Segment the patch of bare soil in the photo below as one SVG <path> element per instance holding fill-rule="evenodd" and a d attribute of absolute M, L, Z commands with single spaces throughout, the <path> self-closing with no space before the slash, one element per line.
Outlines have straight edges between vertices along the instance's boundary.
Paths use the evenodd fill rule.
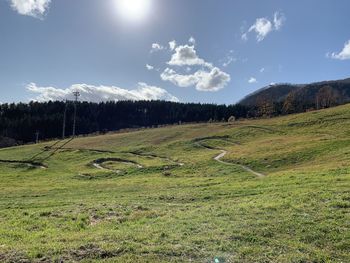
<path fill-rule="evenodd" d="M 33 161 L 28 161 L 22 160 L 24 161 L 16 160 L 0 160 L 0 163 L 18 164 L 21 164 L 26 165 L 30 167 L 45 169 L 49 168 L 48 167 L 42 163 Z"/>
<path fill-rule="evenodd" d="M 2 253 L 0 251 L 0 262 L 7 263 L 29 263 L 31 262 L 27 255 L 21 252 L 17 251 L 8 251 L 10 252 Z"/>
<path fill-rule="evenodd" d="M 69 251 L 68 253 L 68 257 L 73 259 L 76 261 L 80 261 L 88 259 L 104 259 L 116 257 L 124 252 L 124 250 L 119 248 L 114 250 L 110 251 L 105 250 L 96 245 L 92 244 L 88 244 L 82 246 L 77 249 Z M 68 260 L 66 261 L 62 261 L 65 262 L 71 262 Z"/>

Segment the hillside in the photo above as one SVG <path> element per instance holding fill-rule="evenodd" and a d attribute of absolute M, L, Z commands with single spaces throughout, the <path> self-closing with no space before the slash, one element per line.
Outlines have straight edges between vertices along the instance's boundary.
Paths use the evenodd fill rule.
<path fill-rule="evenodd" d="M 0 262 L 118 262 L 350 262 L 350 104 L 325 110 L 268 119 L 239 121 L 234 123 L 222 123 L 173 126 L 132 132 L 83 138 L 1 149 L 0 156 Z"/>
<path fill-rule="evenodd" d="M 291 92 L 295 92 L 295 97 L 299 98 L 302 103 L 306 105 L 313 105 L 316 101 L 317 95 L 323 87 L 330 87 L 333 89 L 337 96 L 335 104 L 342 104 L 350 102 L 350 78 L 342 80 L 326 81 L 308 84 L 294 85 L 296 84 L 277 84 L 268 86 L 261 89 L 249 95 L 243 99 L 239 102 L 241 105 L 248 106 L 254 106 L 259 105 L 260 102 L 267 99 L 272 102 L 279 103 L 284 102 L 287 97 Z"/>

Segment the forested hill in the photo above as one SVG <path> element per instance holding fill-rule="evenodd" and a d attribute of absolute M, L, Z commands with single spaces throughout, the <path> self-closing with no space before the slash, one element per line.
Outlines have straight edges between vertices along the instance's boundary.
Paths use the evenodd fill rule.
<path fill-rule="evenodd" d="M 206 122 L 210 120 L 216 121 L 227 120 L 233 115 L 237 118 L 247 116 L 247 108 L 237 105 L 230 105 L 232 106 L 209 104 L 201 104 L 189 103 L 189 104 L 160 101 L 121 101 L 119 102 L 111 102 L 96 104 L 97 103 L 78 102 L 77 107 L 77 134 L 88 134 L 96 132 L 100 132 L 115 131 L 120 129 L 129 128 L 149 127 L 157 125 L 192 122 Z M 5 146 L 8 146 L 9 138 L 15 139 L 18 143 L 27 142 L 34 142 L 37 130 L 40 134 L 40 139 L 61 138 L 63 129 L 63 117 L 66 104 L 63 102 L 31 102 L 28 104 L 21 103 L 17 104 L 4 104 L 0 105 L 0 146 L 2 140 Z M 68 137 L 72 134 L 74 107 L 72 102 L 69 102 L 67 109 L 66 128 L 65 132 Z"/>
<path fill-rule="evenodd" d="M 342 80 L 326 81 L 308 84 L 294 85 L 296 84 L 277 84 L 268 86 L 257 91 L 249 95 L 239 102 L 241 104 L 247 106 L 257 106 L 268 103 L 281 103 L 287 112 L 300 112 L 312 108 L 316 109 L 329 107 L 350 102 L 350 78 Z"/>
<path fill-rule="evenodd" d="M 76 135 L 87 134 L 98 132 L 103 133 L 128 128 L 150 127 L 159 125 L 179 123 L 216 121 L 227 121 L 232 115 L 236 118 L 267 117 L 296 113 L 332 107 L 350 102 L 350 79 L 322 82 L 304 85 L 280 84 L 267 87 L 260 90 L 243 99 L 239 104 L 233 105 L 200 104 L 196 103 L 178 103 L 162 101 L 124 101 L 99 103 L 77 102 L 77 126 Z M 65 136 L 72 136 L 74 106 L 72 102 L 64 103 L 65 102 L 36 102 L 0 105 L 0 148 L 13 145 L 35 141 L 36 132 L 40 132 L 39 139 L 61 138 L 63 131 L 63 114 L 67 105 Z"/>

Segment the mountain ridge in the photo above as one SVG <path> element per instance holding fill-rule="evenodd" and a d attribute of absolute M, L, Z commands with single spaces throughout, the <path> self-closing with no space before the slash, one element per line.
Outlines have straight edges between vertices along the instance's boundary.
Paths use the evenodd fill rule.
<path fill-rule="evenodd" d="M 346 79 L 332 80 L 322 81 L 306 84 L 302 84 L 280 83 L 263 87 L 246 96 L 237 103 L 246 106 L 255 106 L 259 104 L 259 100 L 263 99 L 268 100 L 274 103 L 278 103 L 283 102 L 286 98 L 291 92 L 295 92 L 296 96 L 308 94 L 305 99 L 305 103 L 309 103 L 316 100 L 316 96 L 322 87 L 328 86 L 332 88 L 335 92 L 339 93 L 339 97 L 343 96 L 337 104 L 341 104 L 345 103 L 350 102 L 350 78 L 344 78 Z"/>

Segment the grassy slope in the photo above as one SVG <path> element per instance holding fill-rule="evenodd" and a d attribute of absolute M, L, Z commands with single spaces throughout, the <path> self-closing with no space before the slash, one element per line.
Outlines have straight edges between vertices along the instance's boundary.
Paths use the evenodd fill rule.
<path fill-rule="evenodd" d="M 266 120 L 245 121 L 229 124 L 206 124 L 169 127 L 128 133 L 76 139 L 67 145 L 70 149 L 59 152 L 46 161 L 48 169 L 30 168 L 25 165 L 0 163 L 0 261 L 41 260 L 63 259 L 68 261 L 143 262 L 180 262 L 184 261 L 211 262 L 216 258 L 222 262 L 350 262 L 350 109 L 350 105 L 327 110 Z M 228 162 L 244 164 L 257 171 L 268 175 L 264 178 L 257 178 L 237 165 L 224 165 L 211 159 L 220 151 L 204 149 L 195 143 L 194 138 L 217 136 L 201 141 L 208 146 L 226 149 L 230 153 L 223 158 Z M 26 159 L 42 150 L 45 144 L 0 150 L 0 159 Z M 90 164 L 94 159 L 112 157 L 136 161 L 143 165 L 143 169 L 124 163 L 106 163 L 104 167 L 123 170 L 122 174 L 99 170 Z M 156 158 L 130 154 L 129 151 L 155 154 L 164 158 Z M 91 151 L 91 149 L 111 151 L 111 153 Z M 185 166 L 175 166 L 176 162 L 183 162 Z"/>

